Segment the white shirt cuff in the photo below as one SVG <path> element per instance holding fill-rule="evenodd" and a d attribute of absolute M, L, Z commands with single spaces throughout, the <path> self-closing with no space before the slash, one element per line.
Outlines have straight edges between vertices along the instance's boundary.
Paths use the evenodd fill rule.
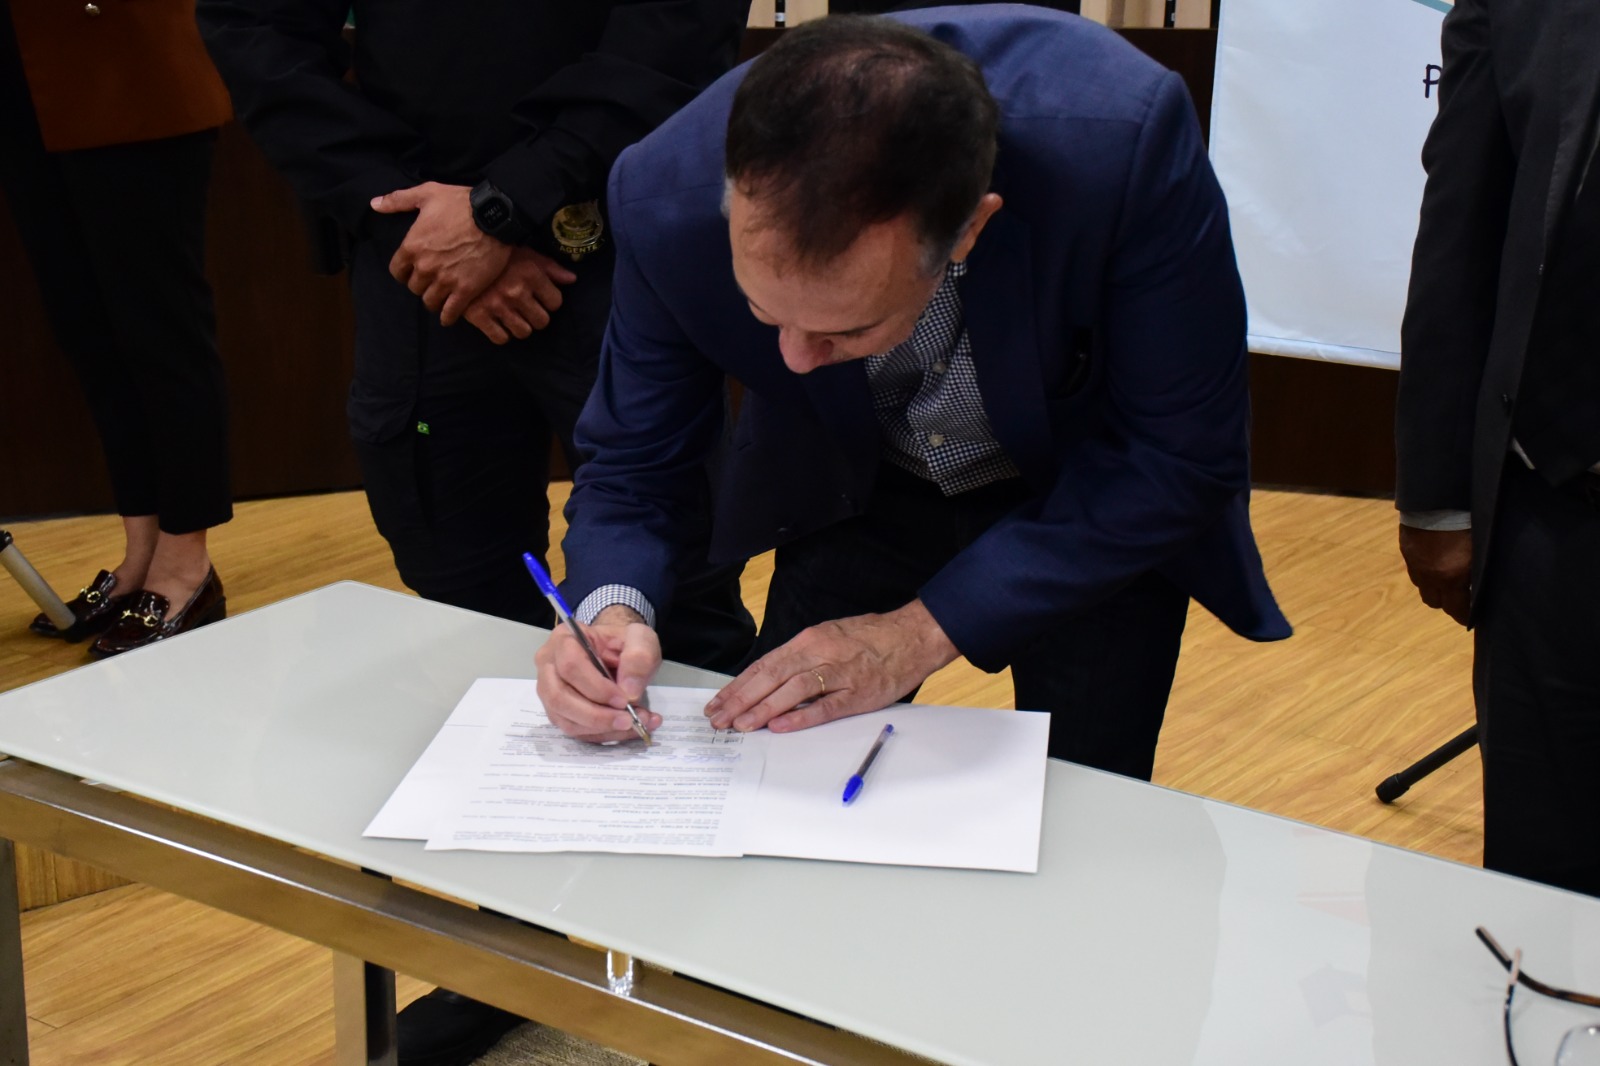
<path fill-rule="evenodd" d="M 586 596 L 574 612 L 577 619 L 584 624 L 591 624 L 601 611 L 610 606 L 619 604 L 631 608 L 643 617 L 647 625 L 654 629 L 656 624 L 654 607 L 641 591 L 628 586 L 611 584 L 599 587 Z"/>
<path fill-rule="evenodd" d="M 1443 509 L 1426 511 L 1403 511 L 1400 515 L 1401 524 L 1414 528 L 1432 531 L 1458 531 L 1471 529 L 1471 512 L 1466 510 Z"/>

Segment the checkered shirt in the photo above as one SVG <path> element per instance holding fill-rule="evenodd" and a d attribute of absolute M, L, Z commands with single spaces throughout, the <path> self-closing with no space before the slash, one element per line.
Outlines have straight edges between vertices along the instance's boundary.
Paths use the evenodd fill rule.
<path fill-rule="evenodd" d="M 984 410 L 958 288 L 966 272 L 966 262 L 953 262 L 908 339 L 889 351 L 866 358 L 866 371 L 888 461 L 938 486 L 949 497 L 1019 474 L 995 438 Z"/>

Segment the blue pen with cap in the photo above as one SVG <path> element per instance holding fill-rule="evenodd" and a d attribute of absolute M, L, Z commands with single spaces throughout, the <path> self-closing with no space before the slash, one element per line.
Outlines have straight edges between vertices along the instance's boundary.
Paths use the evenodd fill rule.
<path fill-rule="evenodd" d="M 561 621 L 566 624 L 597 670 L 609 681 L 615 681 L 615 677 L 601 659 L 582 628 L 575 619 L 550 577 L 532 553 L 523 553 L 523 559 L 525 566 Z M 648 746 L 652 741 L 650 734 L 644 727 L 633 703 L 629 701 L 625 706 L 635 732 Z"/>
<path fill-rule="evenodd" d="M 886 724 L 858 769 L 848 780 L 843 792 L 843 803 L 849 805 L 855 800 L 864 787 L 866 775 L 888 739 L 894 732 L 893 724 Z"/>

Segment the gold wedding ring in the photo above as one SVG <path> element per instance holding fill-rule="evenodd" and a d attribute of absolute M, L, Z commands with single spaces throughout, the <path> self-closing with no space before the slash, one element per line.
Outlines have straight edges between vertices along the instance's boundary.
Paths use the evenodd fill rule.
<path fill-rule="evenodd" d="M 828 691 L 825 679 L 822 673 L 818 670 L 813 669 L 811 672 L 818 682 L 819 690 L 819 696 L 824 694 Z"/>

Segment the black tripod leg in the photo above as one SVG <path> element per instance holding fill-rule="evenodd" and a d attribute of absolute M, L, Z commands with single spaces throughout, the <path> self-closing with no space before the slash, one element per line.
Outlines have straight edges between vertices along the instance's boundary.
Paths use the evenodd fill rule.
<path fill-rule="evenodd" d="M 1406 793 L 1412 785 L 1474 746 L 1478 738 L 1478 727 L 1474 725 L 1407 768 L 1384 780 L 1376 789 L 1377 797 L 1386 805 Z"/>

